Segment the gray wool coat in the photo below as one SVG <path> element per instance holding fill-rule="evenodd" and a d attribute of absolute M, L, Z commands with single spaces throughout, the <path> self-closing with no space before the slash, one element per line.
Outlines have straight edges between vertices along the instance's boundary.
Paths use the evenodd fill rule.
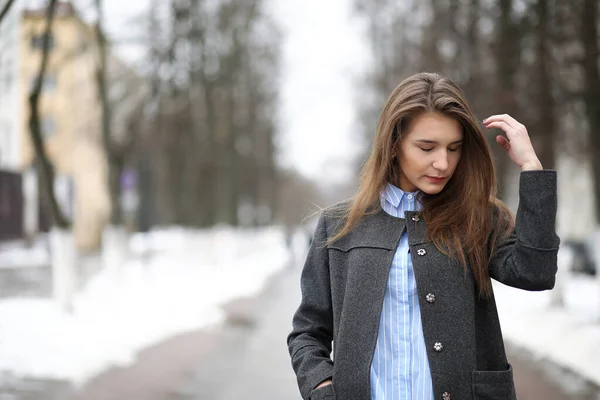
<path fill-rule="evenodd" d="M 381 210 L 367 217 L 350 233 L 332 244 L 324 245 L 326 240 L 337 232 L 341 221 L 334 213 L 324 212 L 321 216 L 301 277 L 302 301 L 293 318 L 293 329 L 287 340 L 292 363 L 303 400 L 370 400 L 370 367 L 376 343 L 381 311 L 392 260 L 402 233 L 407 232 L 421 310 L 423 331 L 432 378 L 435 400 L 516 399 L 512 370 L 506 356 L 495 300 L 482 300 L 476 293 L 472 271 L 439 251 L 426 237 L 426 225 L 416 212 L 407 212 L 404 218 L 395 218 Z M 490 277 L 507 285 L 527 290 L 545 290 L 554 288 L 559 240 L 555 232 L 557 201 L 556 171 L 523 171 L 520 176 L 519 193 L 520 198 L 514 234 L 497 246 L 489 266 Z M 317 389 L 318 383 L 331 378 L 334 384 Z"/>

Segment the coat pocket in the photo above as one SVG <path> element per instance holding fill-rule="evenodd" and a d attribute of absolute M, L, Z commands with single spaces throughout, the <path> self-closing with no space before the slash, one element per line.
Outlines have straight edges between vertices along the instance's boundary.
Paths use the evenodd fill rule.
<path fill-rule="evenodd" d="M 516 400 L 516 396 L 513 378 L 513 371 L 509 363 L 508 369 L 504 371 L 473 371 L 472 378 L 473 398 L 476 400 Z"/>
<path fill-rule="evenodd" d="M 329 384 L 320 388 L 314 389 L 311 391 L 310 396 L 310 400 L 335 400 L 335 393 L 334 389 L 333 384 Z"/>

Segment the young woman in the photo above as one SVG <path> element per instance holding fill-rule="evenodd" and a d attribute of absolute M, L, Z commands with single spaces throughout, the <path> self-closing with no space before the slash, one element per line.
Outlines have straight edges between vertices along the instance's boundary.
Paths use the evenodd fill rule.
<path fill-rule="evenodd" d="M 507 361 L 490 278 L 524 290 L 546 290 L 554 287 L 559 239 L 554 230 L 557 202 L 556 171 L 543 170 L 524 126 L 509 115 L 494 115 L 483 121 L 484 128 L 500 128 L 507 136 L 497 135 L 496 141 L 520 168 L 519 207 L 515 218 L 496 196 L 496 181 L 491 156 L 481 125 L 467 104 L 460 89 L 452 81 L 437 74 L 419 73 L 404 80 L 392 93 L 382 112 L 370 156 L 361 175 L 360 188 L 353 200 L 323 211 L 301 277 L 302 301 L 293 318 L 293 329 L 288 338 L 289 351 L 303 399 L 365 400 L 370 399 L 419 400 L 516 399 L 512 371 Z"/>

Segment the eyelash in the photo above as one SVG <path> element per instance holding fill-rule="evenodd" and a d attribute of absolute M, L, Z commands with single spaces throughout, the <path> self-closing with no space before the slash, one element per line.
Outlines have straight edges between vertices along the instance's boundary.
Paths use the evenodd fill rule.
<path fill-rule="evenodd" d="M 420 149 L 425 152 L 429 152 L 434 149 L 430 149 L 420 148 Z M 458 151 L 460 149 L 458 148 L 454 149 L 448 149 L 449 151 L 454 152 Z"/>

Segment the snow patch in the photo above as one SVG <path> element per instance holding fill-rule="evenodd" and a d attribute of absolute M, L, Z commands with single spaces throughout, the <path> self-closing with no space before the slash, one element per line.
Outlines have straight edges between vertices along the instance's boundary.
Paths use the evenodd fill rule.
<path fill-rule="evenodd" d="M 138 351 L 183 332 L 194 330 L 220 323 L 224 317 L 220 305 L 233 299 L 257 294 L 271 275 L 282 268 L 289 260 L 289 253 L 285 246 L 282 232 L 277 228 L 242 230 L 221 227 L 214 230 L 196 231 L 174 228 L 143 235 L 135 235 L 130 242 L 132 253 L 139 255 L 129 260 L 117 276 L 105 270 L 90 281 L 74 298 L 72 314 L 64 312 L 56 302 L 48 299 L 17 298 L 0 301 L 0 371 L 8 371 L 17 376 L 64 379 L 80 384 L 111 366 L 124 366 L 134 362 Z"/>

